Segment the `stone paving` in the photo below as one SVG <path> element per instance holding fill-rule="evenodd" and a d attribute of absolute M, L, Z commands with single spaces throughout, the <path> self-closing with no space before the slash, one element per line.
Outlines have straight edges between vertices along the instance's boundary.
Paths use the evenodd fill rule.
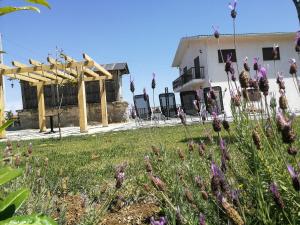
<path fill-rule="evenodd" d="M 73 136 L 87 135 L 101 133 L 112 132 L 126 130 L 150 127 L 153 126 L 173 126 L 181 123 L 178 118 L 173 118 L 168 120 L 162 121 L 141 121 L 131 120 L 125 123 L 119 123 L 111 124 L 107 127 L 102 127 L 102 125 L 93 125 L 89 126 L 88 132 L 84 133 L 80 133 L 79 127 L 65 127 L 61 128 L 62 137 Z M 7 139 L 14 141 L 21 140 L 44 139 L 54 138 L 58 138 L 59 136 L 58 128 L 56 128 L 54 133 L 49 133 L 45 132 L 41 134 L 38 129 L 31 129 L 11 131 L 6 132 Z M 187 117 L 187 123 L 195 123 L 200 121 L 198 117 Z M 0 141 L 6 141 L 6 139 L 1 139 Z"/>

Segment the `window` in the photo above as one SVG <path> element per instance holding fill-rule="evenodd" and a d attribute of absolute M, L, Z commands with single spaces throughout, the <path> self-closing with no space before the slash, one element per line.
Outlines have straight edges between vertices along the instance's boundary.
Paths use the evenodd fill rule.
<path fill-rule="evenodd" d="M 235 49 L 221 49 L 223 50 L 218 50 L 218 57 L 219 63 L 225 63 L 227 59 L 228 54 L 229 55 L 232 55 L 231 60 L 233 62 L 237 62 L 236 52 Z"/>
<path fill-rule="evenodd" d="M 265 47 L 267 48 L 262 48 L 263 56 L 263 60 L 266 61 L 276 60 L 280 60 L 280 52 L 279 47 L 275 48 L 277 49 L 277 56 L 274 60 L 273 55 L 273 47 Z"/>

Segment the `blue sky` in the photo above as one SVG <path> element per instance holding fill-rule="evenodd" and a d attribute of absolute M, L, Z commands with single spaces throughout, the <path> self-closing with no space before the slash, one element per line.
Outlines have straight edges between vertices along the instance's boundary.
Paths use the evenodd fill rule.
<path fill-rule="evenodd" d="M 219 26 L 221 33 L 232 33 L 232 25 L 228 7 L 229 0 L 125 0 L 48 0 L 53 9 L 41 8 L 41 14 L 25 11 L 0 17 L 0 31 L 3 35 L 4 50 L 8 53 L 4 55 L 4 64 L 11 65 L 11 60 L 17 60 L 27 64 L 29 58 L 45 61 L 48 54 L 54 55 L 56 46 L 74 58 L 81 59 L 81 53 L 86 52 L 100 63 L 127 62 L 132 76 L 135 80 L 137 93 L 141 93 L 144 87 L 151 93 L 151 86 L 152 72 L 156 73 L 157 83 L 157 97 L 167 86 L 172 92 L 172 82 L 178 75 L 178 70 L 170 67 L 180 39 L 185 36 L 211 33 L 213 24 Z M 292 0 L 239 0 L 238 4 L 237 33 L 258 32 L 295 31 L 299 29 L 296 11 Z M 11 88 L 11 82 L 6 81 L 6 110 L 22 109 L 22 103 L 20 89 L 18 82 L 14 81 L 14 88 Z M 131 94 L 129 90 L 129 76 L 123 76 L 123 91 L 125 100 L 131 102 Z M 0 0 L 0 7 L 8 4 L 15 5 L 26 5 L 21 1 Z"/>

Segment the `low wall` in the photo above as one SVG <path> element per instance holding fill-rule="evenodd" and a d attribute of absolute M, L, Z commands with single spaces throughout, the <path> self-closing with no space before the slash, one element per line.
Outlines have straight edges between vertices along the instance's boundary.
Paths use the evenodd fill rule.
<path fill-rule="evenodd" d="M 128 121 L 129 116 L 128 113 L 128 102 L 114 102 L 112 103 L 107 103 L 108 119 L 109 123 L 113 123 L 124 122 Z M 36 108 L 32 110 L 23 110 L 18 112 L 20 120 L 20 129 L 35 129 L 39 128 L 38 121 L 38 113 Z M 63 111 L 61 115 L 61 127 L 70 126 L 79 126 L 79 115 L 78 106 L 66 106 L 61 108 Z M 89 125 L 97 124 L 101 124 L 101 109 L 99 103 L 92 104 L 87 104 L 87 119 Z M 46 117 L 46 125 L 48 129 L 50 125 L 49 117 Z M 57 116 L 54 116 L 54 126 L 57 127 Z M 46 109 L 46 115 L 51 114 L 52 110 L 50 109 Z"/>

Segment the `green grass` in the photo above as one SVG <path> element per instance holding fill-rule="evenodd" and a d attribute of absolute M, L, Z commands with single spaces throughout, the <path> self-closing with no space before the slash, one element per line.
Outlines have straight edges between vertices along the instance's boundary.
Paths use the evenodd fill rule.
<path fill-rule="evenodd" d="M 115 166 L 121 163 L 128 162 L 128 176 L 139 176 L 144 170 L 143 157 L 151 152 L 151 145 L 163 147 L 169 151 L 177 152 L 177 147 L 186 148 L 187 144 L 186 139 L 185 130 L 182 125 L 174 127 L 147 128 L 125 131 L 113 132 L 102 134 L 77 137 L 68 137 L 61 140 L 52 139 L 25 141 L 20 143 L 21 147 L 17 150 L 14 142 L 14 151 L 25 152 L 30 142 L 32 142 L 33 148 L 33 155 L 41 161 L 47 157 L 49 160 L 49 168 L 47 174 L 47 182 L 50 188 L 57 184 L 60 178 L 58 175 L 61 169 L 63 170 L 63 176 L 69 177 L 69 185 L 70 191 L 77 192 L 85 191 L 89 192 L 95 185 L 99 185 L 103 182 L 109 182 L 113 180 Z M 195 140 L 199 139 L 203 133 L 204 129 L 203 125 L 194 125 L 189 127 L 190 133 Z M 5 143 L 1 143 L 0 148 L 5 149 Z M 96 160 L 92 160 L 92 156 L 98 156 Z"/>

